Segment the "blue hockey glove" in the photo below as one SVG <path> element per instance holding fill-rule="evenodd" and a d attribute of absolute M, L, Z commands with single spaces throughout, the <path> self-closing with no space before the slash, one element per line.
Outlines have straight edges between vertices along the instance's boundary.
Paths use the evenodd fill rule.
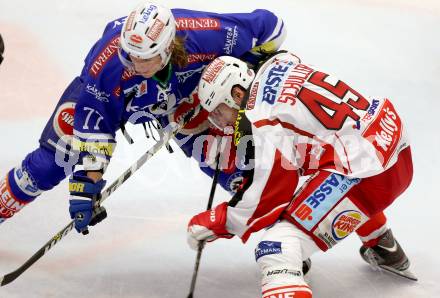
<path fill-rule="evenodd" d="M 70 205 L 69 209 L 70 217 L 75 220 L 75 229 L 79 232 L 85 235 L 89 234 L 88 225 L 93 226 L 105 219 L 107 215 L 104 207 L 98 206 L 94 206 L 97 199 L 99 199 L 101 191 L 107 182 L 101 179 L 95 183 L 92 179 L 87 176 L 85 171 L 76 171 L 69 180 L 70 202 L 69 200 Z"/>

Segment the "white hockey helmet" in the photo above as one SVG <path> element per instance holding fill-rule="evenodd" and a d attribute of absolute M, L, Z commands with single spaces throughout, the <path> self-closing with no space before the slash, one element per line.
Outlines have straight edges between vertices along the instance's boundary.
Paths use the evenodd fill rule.
<path fill-rule="evenodd" d="M 239 105 L 234 100 L 231 93 L 234 86 L 238 85 L 247 90 L 251 84 L 255 76 L 254 70 L 248 68 L 246 63 L 236 58 L 228 56 L 220 56 L 211 62 L 204 70 L 198 86 L 198 94 L 202 107 L 209 112 L 212 112 L 219 104 L 224 103 L 231 108 L 240 109 Z"/>
<path fill-rule="evenodd" d="M 121 31 L 120 42 L 120 46 L 125 53 L 125 55 L 119 51 L 119 56 L 123 64 L 128 67 L 134 67 L 127 54 L 140 59 L 149 59 L 154 57 L 160 55 L 164 67 L 169 62 L 171 55 L 171 44 L 175 37 L 176 29 L 175 20 L 170 9 L 150 1 L 146 1 L 138 6 L 127 17 Z"/>

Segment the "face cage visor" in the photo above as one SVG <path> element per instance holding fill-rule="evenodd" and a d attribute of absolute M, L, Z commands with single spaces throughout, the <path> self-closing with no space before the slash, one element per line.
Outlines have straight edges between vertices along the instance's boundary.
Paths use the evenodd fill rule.
<path fill-rule="evenodd" d="M 119 59 L 123 65 L 128 71 L 137 73 L 135 69 L 135 64 L 131 61 L 130 56 L 122 47 L 119 43 L 118 50 L 118 55 Z M 157 56 L 160 56 L 162 65 L 160 70 L 161 70 L 167 65 L 170 60 L 171 56 L 171 50 L 169 54 L 163 52 L 159 54 L 153 56 L 149 58 L 145 58 L 145 60 L 147 60 L 153 58 Z"/>
<path fill-rule="evenodd" d="M 222 132 L 226 135 L 233 135 L 234 131 L 234 127 L 229 125 L 222 128 L 215 120 L 213 117 L 209 116 L 208 115 L 208 119 L 210 123 L 211 124 L 217 129 Z"/>
<path fill-rule="evenodd" d="M 231 135 L 234 133 L 234 129 L 233 126 L 229 125 L 222 127 L 222 125 L 218 122 L 216 121 L 215 117 L 212 116 L 212 113 L 215 109 L 208 113 L 208 121 L 217 129 L 221 131 L 226 135 Z M 226 102 L 222 102 L 225 104 L 229 107 L 234 109 L 238 111 L 240 108 L 236 103 L 232 101 L 233 103 L 233 105 L 230 101 L 228 102 L 224 101 Z"/>

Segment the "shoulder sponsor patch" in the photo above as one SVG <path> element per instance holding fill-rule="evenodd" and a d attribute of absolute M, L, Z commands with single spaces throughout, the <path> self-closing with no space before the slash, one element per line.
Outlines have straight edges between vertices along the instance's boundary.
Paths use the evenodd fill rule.
<path fill-rule="evenodd" d="M 217 54 L 215 53 L 191 53 L 193 54 L 188 54 L 188 63 L 190 64 L 194 63 L 205 62 L 214 60 L 217 56 Z"/>
<path fill-rule="evenodd" d="M 220 20 L 215 18 L 176 18 L 176 24 L 177 30 L 219 30 L 221 29 Z"/>
<path fill-rule="evenodd" d="M 272 64 L 265 70 L 260 80 L 263 84 L 262 85 L 262 91 L 261 101 L 266 102 L 272 105 L 279 96 L 282 88 L 282 84 L 288 75 L 291 67 L 294 66 L 294 62 L 290 61 L 278 60 L 274 60 Z"/>
<path fill-rule="evenodd" d="M 237 26 L 233 26 L 235 27 L 226 27 L 226 41 L 224 46 L 223 49 L 225 52 L 225 53 L 229 55 L 232 54 L 234 48 L 237 43 L 237 42 L 239 35 L 239 31 Z"/>
<path fill-rule="evenodd" d="M 91 65 L 89 70 L 89 74 L 93 77 L 97 77 L 106 64 L 113 56 L 117 54 L 118 49 L 119 45 L 119 35 L 112 39 L 96 57 Z"/>
<path fill-rule="evenodd" d="M 401 138 L 402 132 L 402 123 L 400 118 L 390 101 L 387 98 L 380 108 L 375 119 L 363 133 L 363 137 L 370 141 L 376 150 L 376 154 L 385 168 L 393 155 Z"/>
<path fill-rule="evenodd" d="M 376 99 L 373 99 L 371 104 L 366 113 L 361 120 L 363 121 L 367 121 L 371 120 L 374 116 L 378 107 L 379 107 L 380 101 Z"/>
<path fill-rule="evenodd" d="M 98 101 L 105 102 L 109 102 L 109 100 L 110 94 L 98 89 L 96 85 L 95 84 L 91 85 L 92 84 L 87 84 L 85 90 L 88 93 L 94 96 Z"/>

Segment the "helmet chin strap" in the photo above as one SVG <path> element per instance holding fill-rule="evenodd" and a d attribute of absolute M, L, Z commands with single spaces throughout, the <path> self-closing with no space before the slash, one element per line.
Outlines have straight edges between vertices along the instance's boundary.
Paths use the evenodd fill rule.
<path fill-rule="evenodd" d="M 233 126 L 229 125 L 224 127 L 225 128 L 220 127 L 212 118 L 213 117 L 208 116 L 208 119 L 211 124 L 217 129 L 221 131 L 226 135 L 232 135 L 234 132 L 234 130 Z"/>
<path fill-rule="evenodd" d="M 221 131 L 223 131 L 223 128 L 222 128 L 215 122 L 211 116 L 208 116 L 208 119 L 211 124 L 216 128 Z"/>

